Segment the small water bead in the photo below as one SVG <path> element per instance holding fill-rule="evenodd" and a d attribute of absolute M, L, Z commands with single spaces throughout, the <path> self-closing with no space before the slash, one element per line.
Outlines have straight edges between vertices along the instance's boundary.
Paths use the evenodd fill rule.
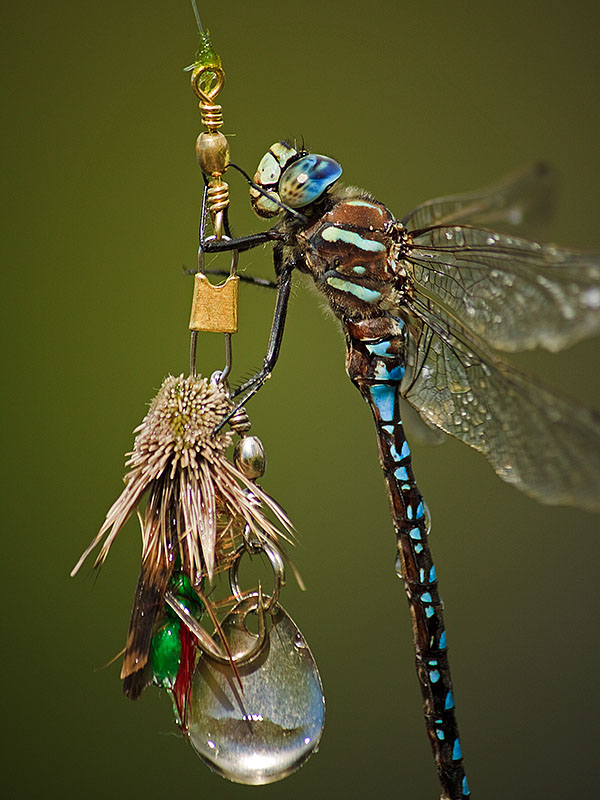
<path fill-rule="evenodd" d="M 395 570 L 397 577 L 401 578 L 401 580 L 403 576 L 402 573 L 402 561 L 399 554 L 397 554 L 395 561 Z"/>
<path fill-rule="evenodd" d="M 514 208 L 509 211 L 508 216 L 508 221 L 513 225 L 520 225 L 523 220 L 523 214 L 522 209 Z"/>
<path fill-rule="evenodd" d="M 457 245 L 462 246 L 465 244 L 465 238 L 464 233 L 461 227 L 460 226 L 456 226 L 454 230 L 455 230 L 455 240 L 457 244 Z"/>
<path fill-rule="evenodd" d="M 596 287 L 591 288 L 583 292 L 582 298 L 585 306 L 592 309 L 600 309 L 600 289 Z"/>

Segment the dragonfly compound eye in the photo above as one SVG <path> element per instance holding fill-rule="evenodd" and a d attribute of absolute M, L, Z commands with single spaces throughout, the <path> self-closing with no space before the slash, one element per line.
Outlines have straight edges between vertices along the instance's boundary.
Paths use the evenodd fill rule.
<path fill-rule="evenodd" d="M 328 157 L 315 154 L 309 154 L 296 161 L 284 171 L 279 182 L 279 194 L 283 203 L 292 208 L 301 208 L 317 200 L 342 174 L 342 168 L 339 163 Z"/>
<path fill-rule="evenodd" d="M 275 142 L 261 160 L 253 179 L 254 183 L 269 192 L 274 198 L 276 202 L 274 202 L 254 188 L 250 189 L 251 203 L 256 214 L 262 217 L 273 217 L 282 211 L 282 207 L 276 203 L 279 201 L 278 186 L 282 173 L 290 161 L 298 157 L 297 150 L 284 142 Z"/>

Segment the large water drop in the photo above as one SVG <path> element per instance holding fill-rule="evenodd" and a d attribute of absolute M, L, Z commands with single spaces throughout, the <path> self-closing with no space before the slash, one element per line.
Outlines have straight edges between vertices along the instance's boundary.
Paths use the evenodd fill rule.
<path fill-rule="evenodd" d="M 187 723 L 190 742 L 202 760 L 212 769 L 234 782 L 253 785 L 267 784 L 282 779 L 300 767 L 317 747 L 324 727 L 325 703 L 319 673 L 314 659 L 297 626 L 281 607 L 277 606 L 271 614 L 272 622 L 264 648 L 257 657 L 248 664 L 238 665 L 239 683 L 230 663 L 220 664 L 203 655 L 198 662 L 193 680 Z M 257 641 L 257 636 L 248 630 L 245 619 L 257 606 L 256 594 L 239 601 L 222 623 L 222 630 L 233 654 L 248 652 Z"/>

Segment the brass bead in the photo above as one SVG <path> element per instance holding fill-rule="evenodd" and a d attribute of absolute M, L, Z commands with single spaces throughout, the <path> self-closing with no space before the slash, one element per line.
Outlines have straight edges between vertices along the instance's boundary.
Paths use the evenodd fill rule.
<path fill-rule="evenodd" d="M 204 132 L 199 135 L 196 141 L 196 155 L 199 166 L 206 175 L 221 175 L 225 170 L 229 163 L 229 145 L 225 136 L 217 131 L 212 132 Z"/>
<path fill-rule="evenodd" d="M 254 436 L 245 436 L 236 443 L 234 450 L 234 462 L 237 468 L 248 478 L 252 480 L 260 477 L 264 474 L 266 467 L 266 455 L 262 444 L 259 438 Z"/>

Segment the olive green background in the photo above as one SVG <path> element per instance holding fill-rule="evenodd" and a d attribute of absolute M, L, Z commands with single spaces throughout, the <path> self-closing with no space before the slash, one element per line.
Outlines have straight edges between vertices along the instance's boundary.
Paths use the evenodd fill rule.
<path fill-rule="evenodd" d="M 192 148 L 200 126 L 197 105 L 182 68 L 193 60 L 197 39 L 188 2 L 79 2 L 3 4 L 4 154 L 9 185 L 4 216 L 4 442 L 3 620 L 4 797 L 213 797 L 314 798 L 379 796 L 429 800 L 440 796 L 423 726 L 405 598 L 393 568 L 394 542 L 369 412 L 345 376 L 343 339 L 319 298 L 298 279 L 279 366 L 249 410 L 270 459 L 263 486 L 287 508 L 299 531 L 294 557 L 309 590 L 302 594 L 291 579 L 282 600 L 308 639 L 320 666 L 327 698 L 327 723 L 319 754 L 285 782 L 256 790 L 229 784 L 208 771 L 176 732 L 167 700 L 152 689 L 135 705 L 121 695 L 117 664 L 102 668 L 123 645 L 139 561 L 139 534 L 133 521 L 119 538 L 102 573 L 69 579 L 69 571 L 122 486 L 123 454 L 164 374 L 187 370 L 190 284 L 181 267 L 194 265 L 201 181 Z M 552 240 L 599 249 L 599 18 L 592 2 L 419 3 L 253 2 L 199 3 L 228 75 L 222 99 L 233 159 L 251 172 L 269 144 L 282 137 L 304 136 L 308 146 L 342 161 L 345 181 L 367 187 L 399 216 L 434 195 L 477 188 L 540 156 L 556 165 L 563 184 Z M 433 516 L 432 545 L 444 595 L 463 751 L 474 797 L 490 800 L 595 796 L 597 781 L 600 547 L 597 517 L 574 510 L 541 507 L 499 481 L 480 456 L 454 441 L 437 449 L 415 448 L 415 468 Z M 556 356 L 532 354 L 514 360 L 581 400 L 600 407 L 597 341 Z M 235 375 L 246 376 L 260 365 L 272 314 L 273 294 L 246 286 L 242 291 L 240 332 L 235 338 Z M 238 234 L 256 230 L 243 181 L 232 174 L 232 221 Z M 222 365 L 222 338 L 206 334 L 200 341 L 199 368 L 206 374 Z M 242 269 L 266 277 L 272 273 L 267 249 L 244 255 Z"/>

